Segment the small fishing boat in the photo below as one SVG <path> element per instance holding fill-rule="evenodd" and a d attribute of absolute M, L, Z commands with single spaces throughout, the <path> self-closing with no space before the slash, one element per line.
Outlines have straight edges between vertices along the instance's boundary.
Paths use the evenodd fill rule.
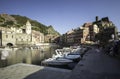
<path fill-rule="evenodd" d="M 61 65 L 66 65 L 73 62 L 72 60 L 66 59 L 62 57 L 58 57 L 56 58 L 50 58 L 45 60 L 40 63 L 43 65 L 56 65 L 54 66 Z"/>

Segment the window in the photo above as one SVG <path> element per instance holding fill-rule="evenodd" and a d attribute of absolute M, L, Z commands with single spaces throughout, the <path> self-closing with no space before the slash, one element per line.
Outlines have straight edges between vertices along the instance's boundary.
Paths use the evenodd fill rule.
<path fill-rule="evenodd" d="M 8 38 L 8 35 L 6 35 L 6 38 Z"/>
<path fill-rule="evenodd" d="M 24 29 L 22 29 L 22 33 L 26 33 L 26 30 Z"/>
<path fill-rule="evenodd" d="M 12 37 L 13 39 L 13 34 Z"/>

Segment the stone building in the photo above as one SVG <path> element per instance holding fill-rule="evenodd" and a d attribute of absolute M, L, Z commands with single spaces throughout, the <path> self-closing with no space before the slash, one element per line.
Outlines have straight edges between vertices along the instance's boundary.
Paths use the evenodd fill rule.
<path fill-rule="evenodd" d="M 66 33 L 67 37 L 66 35 L 67 39 L 66 37 L 67 41 L 67 44 L 70 45 L 74 44 L 74 30 L 73 29 L 69 31 Z"/>
<path fill-rule="evenodd" d="M 74 35 L 74 44 L 76 45 L 80 45 L 78 44 L 82 43 L 83 39 L 82 41 L 83 35 L 83 27 L 79 27 L 73 30 L 75 31 Z"/>
<path fill-rule="evenodd" d="M 99 28 L 96 24 L 90 23 L 86 23 L 82 26 L 83 28 L 83 34 L 82 43 L 94 43 L 95 41 L 95 36 L 98 32 L 99 34 Z"/>
<path fill-rule="evenodd" d="M 15 45 L 15 41 L 16 41 L 15 37 L 15 33 L 11 30 L 7 28 L 0 27 L 0 46 L 4 46 L 8 44 L 10 44 Z"/>
<path fill-rule="evenodd" d="M 45 34 L 45 41 L 46 43 L 50 43 L 54 40 L 55 36 L 51 34 L 47 34 L 46 36 Z"/>
<path fill-rule="evenodd" d="M 30 22 L 28 20 L 25 25 L 23 27 L 17 28 L 16 27 L 6 28 L 0 27 L 0 46 L 5 46 L 9 44 L 14 46 L 17 45 L 28 45 L 40 43 L 42 42 L 43 44 L 44 40 L 44 35 L 42 33 L 35 31 L 32 30 L 32 26 Z"/>
<path fill-rule="evenodd" d="M 44 43 L 44 34 L 34 30 L 32 30 L 32 44 L 35 44 Z"/>
<path fill-rule="evenodd" d="M 110 40 L 117 39 L 118 39 L 118 32 L 117 27 L 112 23 L 114 22 L 110 21 L 108 17 L 106 17 L 99 19 L 97 15 L 96 20 L 96 21 L 92 23 L 95 25 L 99 27 L 99 34 L 97 36 L 97 40 L 98 40 L 100 44 L 104 44 L 110 41 Z M 112 35 L 114 35 L 114 38 L 112 38 Z"/>
<path fill-rule="evenodd" d="M 86 23 L 80 27 L 79 27 L 75 29 L 73 29 L 69 31 L 65 34 L 66 36 L 67 37 L 63 39 L 68 41 L 65 42 L 69 45 L 74 45 L 87 44 L 92 44 L 96 42 L 95 40 L 95 36 L 98 32 L 99 34 L 99 28 L 95 23 L 94 25 L 91 21 L 91 23 Z"/>

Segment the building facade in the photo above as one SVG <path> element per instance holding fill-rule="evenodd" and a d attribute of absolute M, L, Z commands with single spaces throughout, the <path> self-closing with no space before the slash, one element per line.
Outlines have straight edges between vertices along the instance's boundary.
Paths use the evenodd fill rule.
<path fill-rule="evenodd" d="M 64 33 L 64 37 L 67 37 L 63 39 L 68 41 L 65 42 L 69 45 L 74 45 L 87 44 L 94 44 L 96 42 L 96 38 L 95 37 L 98 32 L 99 34 L 99 29 L 98 25 L 93 23 L 94 22 L 89 23 L 84 23 L 82 26 L 75 29 L 73 29 L 69 31 L 65 34 Z"/>
<path fill-rule="evenodd" d="M 82 26 L 75 29 L 73 29 L 69 31 L 65 34 L 64 35 L 62 39 L 65 42 L 69 45 L 73 45 L 88 44 L 98 44 L 99 41 L 99 43 L 102 42 L 107 42 L 113 38 L 110 36 L 114 35 L 114 38 L 112 39 L 119 39 L 118 36 L 118 32 L 116 26 L 112 23 L 114 22 L 110 21 L 108 17 L 101 18 L 99 21 L 98 15 L 95 19 L 95 21 L 93 22 L 88 23 L 84 23 Z"/>
<path fill-rule="evenodd" d="M 34 30 L 32 30 L 32 37 L 31 41 L 32 39 L 32 44 L 35 44 L 44 43 L 44 34 Z"/>
<path fill-rule="evenodd" d="M 85 23 L 83 26 L 83 34 L 82 43 L 94 43 L 95 41 L 95 36 L 98 32 L 99 34 L 99 28 L 96 24 L 90 23 Z"/>
<path fill-rule="evenodd" d="M 19 45 L 28 45 L 42 43 L 44 42 L 44 35 L 41 33 L 37 31 L 32 30 L 32 26 L 30 22 L 28 20 L 24 26 L 20 28 L 16 28 L 14 27 L 8 28 L 0 27 L 0 46 L 5 46 L 9 44 L 14 45 L 12 46 Z"/>
<path fill-rule="evenodd" d="M 82 43 L 83 33 L 83 28 L 81 27 L 77 27 L 79 28 L 74 29 L 74 44 L 76 45 L 80 45 L 78 44 Z"/>
<path fill-rule="evenodd" d="M 74 43 L 74 41 L 75 33 L 73 29 L 69 31 L 65 34 L 68 35 L 66 37 L 68 46 L 69 45 L 75 44 Z"/>

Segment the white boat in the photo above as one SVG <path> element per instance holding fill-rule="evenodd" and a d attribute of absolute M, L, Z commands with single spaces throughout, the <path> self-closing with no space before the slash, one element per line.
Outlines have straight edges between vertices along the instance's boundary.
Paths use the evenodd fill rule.
<path fill-rule="evenodd" d="M 72 62 L 77 60 L 77 62 L 80 58 L 81 60 L 81 56 L 79 52 L 80 48 L 79 50 L 78 48 L 76 52 L 72 52 L 72 54 L 70 51 L 66 51 L 60 52 L 62 51 L 58 49 L 54 51 L 57 53 L 55 54 L 53 54 L 52 58 L 47 59 L 41 62 L 42 65 L 68 65 L 66 64 L 72 63 Z"/>
<path fill-rule="evenodd" d="M 74 60 L 76 60 L 81 59 L 81 55 L 80 55 L 79 51 L 73 52 L 66 52 L 62 53 L 58 50 L 55 50 L 56 54 L 57 55 L 53 55 L 53 58 L 57 57 L 61 57 L 65 59 Z"/>
<path fill-rule="evenodd" d="M 56 55 L 58 55 L 62 56 L 63 55 L 61 51 L 58 49 L 55 50 Z"/>
<path fill-rule="evenodd" d="M 66 65 L 73 62 L 73 61 L 68 59 L 57 57 L 59 58 L 50 58 L 45 60 L 40 63 L 43 65 L 56 65 L 54 66 L 61 65 Z"/>
<path fill-rule="evenodd" d="M 75 61 L 77 61 L 81 59 L 81 55 L 79 54 L 68 54 L 64 56 L 64 58 L 69 59 Z"/>

